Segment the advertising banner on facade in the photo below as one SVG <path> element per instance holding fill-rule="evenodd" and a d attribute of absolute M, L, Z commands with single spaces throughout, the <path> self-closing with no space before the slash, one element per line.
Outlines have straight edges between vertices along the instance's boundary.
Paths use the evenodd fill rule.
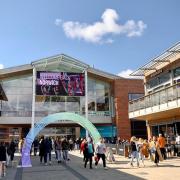
<path fill-rule="evenodd" d="M 44 95 L 49 96 L 53 95 L 58 96 L 85 96 L 85 80 L 84 73 L 79 73 L 61 72 L 51 72 L 41 71 L 37 71 L 36 82 L 36 95 Z"/>

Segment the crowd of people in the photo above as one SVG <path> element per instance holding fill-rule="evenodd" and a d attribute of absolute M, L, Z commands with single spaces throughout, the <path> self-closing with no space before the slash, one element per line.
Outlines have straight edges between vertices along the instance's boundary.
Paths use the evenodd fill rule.
<path fill-rule="evenodd" d="M 134 164 L 134 159 L 136 159 L 136 162 L 138 168 L 141 161 L 142 163 L 142 165 L 145 166 L 144 161 L 144 159 L 149 157 L 155 164 L 157 167 L 159 163 L 159 161 L 167 160 L 167 156 L 168 152 L 166 148 L 166 141 L 165 136 L 164 138 L 162 134 L 159 134 L 159 137 L 154 136 L 147 141 L 148 140 L 144 140 L 141 138 L 138 139 L 134 136 L 131 137 L 129 147 L 129 154 L 131 159 L 130 161 L 130 165 L 133 166 Z"/>
<path fill-rule="evenodd" d="M 94 167 L 97 168 L 100 159 L 102 159 L 104 169 L 108 169 L 106 166 L 106 160 L 111 161 L 111 162 L 115 161 L 114 154 L 111 147 L 106 147 L 107 143 L 108 144 L 106 139 L 101 138 L 98 143 L 94 144 L 94 143 L 91 137 L 87 138 L 78 138 L 74 141 L 72 138 L 68 139 L 65 137 L 58 137 L 54 139 L 50 137 L 45 137 L 43 136 L 35 139 L 32 145 L 31 151 L 31 155 L 35 156 L 39 155 L 40 160 L 40 164 L 48 165 L 52 165 L 52 152 L 55 151 L 55 158 L 58 164 L 64 162 L 70 161 L 69 152 L 73 150 L 78 150 L 83 154 L 84 168 L 86 168 L 89 161 L 89 168 L 93 170 L 93 159 L 94 161 Z M 116 142 L 117 148 L 121 145 L 128 147 L 128 155 L 130 159 L 130 165 L 134 166 L 135 161 L 138 168 L 141 162 L 144 167 L 145 165 L 145 158 L 148 158 L 155 163 L 156 166 L 158 166 L 159 162 L 167 159 L 168 154 L 172 154 L 172 152 L 168 150 L 166 140 L 161 133 L 158 138 L 154 136 L 148 140 L 140 138 L 138 139 L 134 136 L 131 137 L 130 141 L 119 138 L 112 141 Z M 14 159 L 14 155 L 17 146 L 18 151 L 21 155 L 25 139 L 20 139 L 17 145 L 13 140 L 9 143 L 5 143 L 1 142 L 0 145 L 0 178 L 6 175 L 6 167 L 11 166 Z"/>

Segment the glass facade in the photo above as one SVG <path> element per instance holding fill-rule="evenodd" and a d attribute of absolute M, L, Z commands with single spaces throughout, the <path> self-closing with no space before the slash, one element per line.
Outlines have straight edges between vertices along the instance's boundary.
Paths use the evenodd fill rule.
<path fill-rule="evenodd" d="M 81 97 L 81 96 L 77 97 L 69 96 L 38 96 L 40 95 L 36 96 L 36 101 L 35 105 L 36 109 L 36 116 L 45 116 L 49 114 L 60 112 L 74 112 L 80 114 L 85 114 L 85 97 Z M 106 83 L 107 82 L 100 81 L 90 78 L 88 78 L 88 106 L 89 114 L 94 114 L 94 115 L 98 114 L 99 111 L 100 113 L 105 115 L 109 114 L 110 116 L 110 84 Z"/>
<path fill-rule="evenodd" d="M 21 117 L 31 116 L 32 106 L 32 75 L 26 75 L 28 76 L 19 77 L 12 79 L 3 80 L 2 83 L 2 87 L 7 97 L 8 101 L 2 101 L 1 104 L 1 116 L 19 117 L 23 116 Z"/>
<path fill-rule="evenodd" d="M 96 126 L 96 127 L 100 134 L 103 138 L 107 138 L 116 137 L 117 135 L 117 128 L 114 126 Z M 80 135 L 82 137 L 86 137 L 86 132 L 84 128 L 81 128 Z"/>
<path fill-rule="evenodd" d="M 160 133 L 164 135 L 165 137 L 171 139 L 169 140 L 174 140 L 176 135 L 180 134 L 180 122 L 174 122 L 170 123 L 166 123 L 157 125 L 153 125 L 152 128 L 152 135 L 154 136 L 158 136 L 159 134 Z"/>
<path fill-rule="evenodd" d="M 9 101 L 1 101 L 1 116 L 16 117 L 31 117 L 32 115 L 32 74 L 26 76 L 20 77 L 22 76 L 17 76 L 16 78 L 3 80 L 2 83 L 2 87 Z M 85 114 L 85 96 L 48 96 L 36 95 L 35 102 L 35 117 L 43 117 L 53 113 L 62 112 L 74 112 L 80 114 Z M 101 81 L 88 77 L 88 106 L 89 114 L 94 115 L 98 115 L 98 112 L 102 117 L 102 115 L 106 116 L 111 114 L 110 111 L 110 84 L 103 81 Z"/>

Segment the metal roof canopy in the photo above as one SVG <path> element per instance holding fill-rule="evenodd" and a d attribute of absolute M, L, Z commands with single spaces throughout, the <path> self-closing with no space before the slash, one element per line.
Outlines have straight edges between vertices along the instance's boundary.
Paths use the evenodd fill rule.
<path fill-rule="evenodd" d="M 144 76 L 145 74 L 146 73 L 152 71 L 152 72 L 158 70 L 157 67 L 160 66 L 164 66 L 171 62 L 170 59 L 178 54 L 180 54 L 180 42 L 177 43 L 168 49 L 158 56 L 157 56 L 149 61 L 149 62 L 132 73 L 129 75 L 134 76 Z"/>
<path fill-rule="evenodd" d="M 101 70 L 90 67 L 91 66 L 87 64 L 82 62 L 82 61 L 76 59 L 64 54 L 60 54 L 60 55 L 53 56 L 51 57 L 45 58 L 32 62 L 31 64 L 36 67 L 39 67 L 43 65 L 48 66 L 46 65 L 55 64 L 61 64 L 69 67 L 73 67 L 73 68 L 81 70 L 83 73 L 85 69 L 86 70 L 91 73 L 101 76 L 105 77 L 106 78 L 115 79 L 122 78 L 122 77 L 106 72 L 105 72 Z"/>

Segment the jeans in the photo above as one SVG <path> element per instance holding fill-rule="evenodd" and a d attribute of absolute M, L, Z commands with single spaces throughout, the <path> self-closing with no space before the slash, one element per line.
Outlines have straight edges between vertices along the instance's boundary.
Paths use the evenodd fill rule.
<path fill-rule="evenodd" d="M 62 160 L 62 154 L 61 150 L 56 150 L 57 152 L 57 160 L 60 161 Z"/>
<path fill-rule="evenodd" d="M 137 165 L 139 165 L 139 155 L 138 151 L 132 151 L 131 156 L 131 161 L 130 161 L 132 165 L 134 158 L 135 158 L 137 162 Z"/>
<path fill-rule="evenodd" d="M 50 150 L 47 154 L 47 155 L 49 159 L 50 162 L 51 160 L 51 152 Z"/>
<path fill-rule="evenodd" d="M 62 150 L 63 154 L 63 158 L 66 162 L 68 159 L 68 150 Z"/>
<path fill-rule="evenodd" d="M 143 154 L 142 154 L 140 151 L 138 155 L 139 157 L 139 162 L 141 160 L 144 165 L 144 159 L 145 159 Z"/>

